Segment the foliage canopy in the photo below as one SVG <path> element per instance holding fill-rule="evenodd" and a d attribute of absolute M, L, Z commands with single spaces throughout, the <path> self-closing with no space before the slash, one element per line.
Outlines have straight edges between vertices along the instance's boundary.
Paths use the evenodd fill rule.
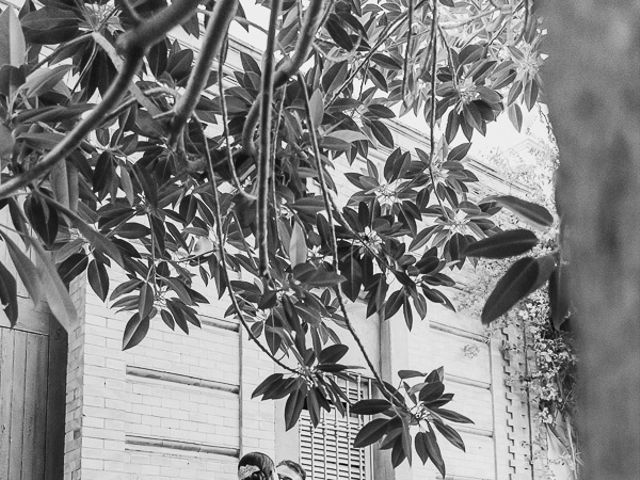
<path fill-rule="evenodd" d="M 531 109 L 539 99 L 540 27 L 529 0 L 409 0 L 381 3 L 362 0 L 261 2 L 271 15 L 268 28 L 250 23 L 236 1 L 157 0 L 127 1 L 28 0 L 18 13 L 7 7 L 0 16 L 0 148 L 2 174 L 0 208 L 6 215 L 0 234 L 20 278 L 34 301 L 45 298 L 56 318 L 70 330 L 77 316 L 66 289 L 72 280 L 85 272 L 92 290 L 115 309 L 131 313 L 122 338 L 125 350 L 142 342 L 152 323 L 186 332 L 199 324 L 197 306 L 208 301 L 207 292 L 194 286 L 194 275 L 233 301 L 227 315 L 238 317 L 252 339 L 281 367 L 253 392 L 265 399 L 286 398 L 286 427 L 294 426 L 305 404 L 316 423 L 322 408 L 344 410 L 347 397 L 332 378 L 351 374 L 351 367 L 339 363 L 347 351 L 339 335 L 353 335 L 362 348 L 348 316 L 347 302 L 365 299 L 368 314 L 388 319 L 401 310 L 409 330 L 416 318 L 425 319 L 430 302 L 453 307 L 443 288 L 456 285 L 450 273 L 477 257 L 506 257 L 524 254 L 539 242 L 532 230 L 500 231 L 492 217 L 504 207 L 537 229 L 550 226 L 554 219 L 545 208 L 511 196 L 478 197 L 472 193 L 478 180 L 465 163 L 472 139 L 504 112 L 520 130 L 524 108 Z M 446 470 L 435 432 L 463 450 L 462 438 L 447 422 L 466 423 L 468 418 L 444 407 L 454 396 L 444 392 L 442 372 L 401 371 L 399 388 L 384 381 L 369 362 L 381 398 L 361 401 L 351 409 L 361 415 L 378 415 L 359 432 L 355 444 L 365 446 L 381 440 L 381 448 L 391 448 L 393 465 L 412 460 L 413 444 L 421 462 L 431 460 L 444 476 Z M 492 322 L 522 298 L 558 275 L 557 255 L 518 259 L 498 283 L 482 314 L 483 323 Z M 212 62 L 237 45 L 226 37 L 229 23 L 264 32 L 267 38 L 262 65 L 246 51 L 240 51 L 241 70 Z M 425 126 L 424 145 L 411 151 L 397 145 L 396 118 L 406 116 Z M 0 263 L 0 297 L 13 324 L 18 316 L 15 276 Z M 198 53 L 167 33 L 178 25 L 201 44 Z M 337 194 L 343 177 L 355 188 L 350 198 Z M 113 286 L 110 271 L 122 269 L 127 279 Z M 33 250 L 36 263 L 23 252 Z M 565 311 L 554 313 L 560 324 Z"/>

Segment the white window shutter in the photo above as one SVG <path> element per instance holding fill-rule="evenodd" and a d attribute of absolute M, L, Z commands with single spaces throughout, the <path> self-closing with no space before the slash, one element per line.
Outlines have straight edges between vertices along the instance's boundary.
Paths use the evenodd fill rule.
<path fill-rule="evenodd" d="M 371 480 L 371 448 L 359 449 L 353 448 L 353 441 L 358 431 L 369 420 L 363 416 L 348 414 L 342 417 L 335 409 L 330 412 L 321 411 L 321 419 L 318 427 L 314 429 L 307 410 L 303 410 L 299 421 L 300 449 L 300 462 L 307 472 L 307 480 Z M 347 387 L 348 396 L 353 403 L 361 399 L 371 397 L 371 383 L 369 379 L 358 376 L 354 381 L 336 380 L 340 386 Z"/>

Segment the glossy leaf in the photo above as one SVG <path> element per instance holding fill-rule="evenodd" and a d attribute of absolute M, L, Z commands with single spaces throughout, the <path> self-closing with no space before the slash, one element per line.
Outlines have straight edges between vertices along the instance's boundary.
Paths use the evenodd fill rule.
<path fill-rule="evenodd" d="M 534 233 L 528 230 L 518 229 L 498 233 L 467 246 L 463 253 L 467 256 L 490 258 L 504 258 L 519 255 L 532 249 L 538 243 L 538 239 Z"/>
<path fill-rule="evenodd" d="M 354 440 L 353 444 L 354 448 L 362 448 L 372 444 L 381 439 L 387 429 L 388 423 L 388 419 L 381 418 L 377 418 L 368 423 L 359 431 Z"/>
<path fill-rule="evenodd" d="M 488 324 L 505 313 L 528 294 L 536 283 L 539 272 L 539 266 L 535 259 L 530 257 L 526 257 L 515 262 L 499 280 L 488 298 L 482 311 L 481 319 L 483 324 Z"/>
<path fill-rule="evenodd" d="M 28 257 L 24 254 L 19 246 L 7 235 L 0 232 L 8 248 L 9 254 L 17 272 L 21 279 L 34 305 L 40 302 L 43 297 L 43 287 L 39 272 L 36 267 Z"/>
<path fill-rule="evenodd" d="M 18 17 L 14 11 L 13 7 L 9 6 L 0 15 L 0 67 L 7 65 L 18 67 L 24 63 L 26 50 L 25 40 L 22 31 Z"/>
<path fill-rule="evenodd" d="M 145 337 L 148 332 L 150 323 L 149 316 L 141 317 L 139 313 L 135 313 L 127 323 L 124 331 L 122 349 L 127 350 L 139 344 Z"/>
<path fill-rule="evenodd" d="M 366 400 L 361 400 L 354 404 L 351 408 L 351 413 L 361 415 L 373 415 L 384 412 L 391 407 L 391 403 L 384 399 L 364 399 Z"/>
<path fill-rule="evenodd" d="M 0 265 L 0 301 L 2 304 L 3 309 L 12 327 L 15 326 L 18 318 L 18 309 L 17 286 L 15 278 L 1 262 Z"/>
<path fill-rule="evenodd" d="M 540 205 L 520 199 L 513 196 L 508 195 L 504 196 L 490 197 L 487 199 L 495 202 L 502 206 L 507 208 L 513 212 L 516 216 L 534 226 L 541 227 L 550 227 L 553 223 L 553 217 L 549 211 L 544 207 Z"/>

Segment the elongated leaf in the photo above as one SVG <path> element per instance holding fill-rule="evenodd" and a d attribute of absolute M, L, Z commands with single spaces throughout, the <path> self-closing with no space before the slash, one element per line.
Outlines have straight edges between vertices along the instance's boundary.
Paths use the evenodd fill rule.
<path fill-rule="evenodd" d="M 148 315 L 151 310 L 153 306 L 154 300 L 154 295 L 153 290 L 149 284 L 144 284 L 140 291 L 140 295 L 138 304 L 138 308 L 140 315 L 144 317 Z"/>
<path fill-rule="evenodd" d="M 486 302 L 481 315 L 482 324 L 488 324 L 508 311 L 514 305 L 531 291 L 537 280 L 539 272 L 539 266 L 535 259 L 530 257 L 526 257 L 515 262 L 498 282 Z"/>
<path fill-rule="evenodd" d="M 150 322 L 148 316 L 141 318 L 139 314 L 135 313 L 127 323 L 123 337 L 123 344 L 122 349 L 125 350 L 129 349 L 139 344 L 145 337 L 148 331 Z"/>
<path fill-rule="evenodd" d="M 110 257 L 123 268 L 126 268 L 120 251 L 113 242 L 100 233 L 95 230 L 78 218 L 74 219 L 74 223 L 83 236 L 97 249 Z"/>
<path fill-rule="evenodd" d="M 35 305 L 43 298 L 43 289 L 41 280 L 37 269 L 30 259 L 24 254 L 18 245 L 8 236 L 1 233 L 7 245 L 8 251 L 14 265 L 30 297 Z"/>
<path fill-rule="evenodd" d="M 388 148 L 393 148 L 394 144 L 393 136 L 391 132 L 387 126 L 383 122 L 374 120 L 370 122 L 372 132 L 375 137 L 380 143 L 382 145 Z"/>
<path fill-rule="evenodd" d="M 295 389 L 289 396 L 285 405 L 285 422 L 287 431 L 294 427 L 298 420 L 304 406 L 304 402 L 306 397 L 305 393 L 300 389 Z"/>
<path fill-rule="evenodd" d="M 259 396 L 263 395 L 269 390 L 271 386 L 275 384 L 283 378 L 283 375 L 279 373 L 275 373 L 270 375 L 257 386 L 253 392 L 251 398 L 255 398 Z"/>
<path fill-rule="evenodd" d="M 414 441 L 416 452 L 417 450 L 418 455 L 423 463 L 424 465 L 429 459 L 429 455 L 428 450 L 426 445 L 427 443 L 426 434 L 423 432 L 418 432 L 415 437 Z"/>
<path fill-rule="evenodd" d="M 374 443 L 380 439 L 386 432 L 389 420 L 382 418 L 377 418 L 367 424 L 359 431 L 354 440 L 353 445 L 356 448 L 362 448 Z"/>
<path fill-rule="evenodd" d="M 550 227 L 553 223 L 553 217 L 549 211 L 544 207 L 540 205 L 520 199 L 513 196 L 508 195 L 504 196 L 490 197 L 488 199 L 494 201 L 500 205 L 507 208 L 513 212 L 516 216 L 534 226 L 543 227 Z"/>
<path fill-rule="evenodd" d="M 289 247 L 289 251 L 292 267 L 306 262 L 308 250 L 306 242 L 306 235 L 304 229 L 298 222 L 294 222 Z"/>
<path fill-rule="evenodd" d="M 447 420 L 457 423 L 463 423 L 474 424 L 473 420 L 472 420 L 465 416 L 451 410 L 439 408 L 432 408 L 431 410 Z"/>
<path fill-rule="evenodd" d="M 413 370 L 399 370 L 398 372 L 398 376 L 402 379 L 406 379 L 419 377 L 423 377 L 426 375 L 425 374 L 419 371 Z"/>
<path fill-rule="evenodd" d="M 13 7 L 9 6 L 0 15 L 0 67 L 7 65 L 11 65 L 17 67 L 21 66 L 24 62 L 26 49 L 25 45 L 25 41 L 18 17 L 15 13 Z"/>
<path fill-rule="evenodd" d="M 453 445 L 463 451 L 466 451 L 464 442 L 459 434 L 456 430 L 440 421 L 436 419 L 434 420 L 434 424 L 437 430 Z"/>
<path fill-rule="evenodd" d="M 369 141 L 368 137 L 360 131 L 348 130 L 337 130 L 331 132 L 325 136 L 322 144 L 327 148 L 331 148 L 325 145 L 332 143 L 330 141 L 336 142 L 336 141 L 346 145 L 346 148 L 351 147 L 348 144 L 358 141 Z"/>
<path fill-rule="evenodd" d="M 14 277 L 1 262 L 0 264 L 0 301 L 7 316 L 10 322 L 11 326 L 15 326 L 18 316 L 18 310 L 17 287 L 16 281 Z"/>
<path fill-rule="evenodd" d="M 429 383 L 423 387 L 420 391 L 419 396 L 420 401 L 427 403 L 439 399 L 444 392 L 444 384 L 440 382 L 435 382 L 433 383 Z"/>
<path fill-rule="evenodd" d="M 538 265 L 538 275 L 536 281 L 532 287 L 531 292 L 535 291 L 544 285 L 549 279 L 556 266 L 556 259 L 554 255 L 549 254 L 541 257 L 535 258 Z"/>
<path fill-rule="evenodd" d="M 538 243 L 538 239 L 534 233 L 528 230 L 522 229 L 517 229 L 498 233 L 489 237 L 467 246 L 463 254 L 467 256 L 491 258 L 504 258 L 512 256 L 519 255 L 528 251 Z"/>
<path fill-rule="evenodd" d="M 45 251 L 37 240 L 29 240 L 38 256 L 40 264 L 38 268 L 42 282 L 48 287 L 44 289 L 44 295 L 53 315 L 64 329 L 70 334 L 75 326 L 78 318 L 76 309 L 67 289 L 60 278 L 55 267 L 51 261 L 49 254 Z"/>
<path fill-rule="evenodd" d="M 342 359 L 349 349 L 346 345 L 340 344 L 331 345 L 323 349 L 318 356 L 318 363 L 335 363 Z"/>
<path fill-rule="evenodd" d="M 95 260 L 92 260 L 89 264 L 87 273 L 89 282 L 94 291 L 102 301 L 105 301 L 108 293 L 109 285 L 109 278 L 108 273 L 103 263 Z"/>
<path fill-rule="evenodd" d="M 354 404 L 351 409 L 351 413 L 359 415 L 374 415 L 385 411 L 391 407 L 391 403 L 384 399 L 364 399 L 366 400 L 361 400 Z"/>
<path fill-rule="evenodd" d="M 431 459 L 443 478 L 446 478 L 446 469 L 444 461 L 442 457 L 441 451 L 436 439 L 434 432 L 430 430 L 425 433 L 425 445 Z"/>

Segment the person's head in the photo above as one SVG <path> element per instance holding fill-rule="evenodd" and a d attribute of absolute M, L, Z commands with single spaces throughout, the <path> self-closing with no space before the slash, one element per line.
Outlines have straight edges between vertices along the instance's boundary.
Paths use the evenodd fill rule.
<path fill-rule="evenodd" d="M 278 464 L 277 468 L 277 472 L 279 480 L 306 480 L 306 473 L 302 466 L 295 462 L 290 460 L 283 460 Z"/>
<path fill-rule="evenodd" d="M 274 479 L 275 467 L 273 460 L 267 455 L 261 452 L 251 452 L 244 455 L 240 460 L 238 464 L 238 480 L 270 480 Z"/>

